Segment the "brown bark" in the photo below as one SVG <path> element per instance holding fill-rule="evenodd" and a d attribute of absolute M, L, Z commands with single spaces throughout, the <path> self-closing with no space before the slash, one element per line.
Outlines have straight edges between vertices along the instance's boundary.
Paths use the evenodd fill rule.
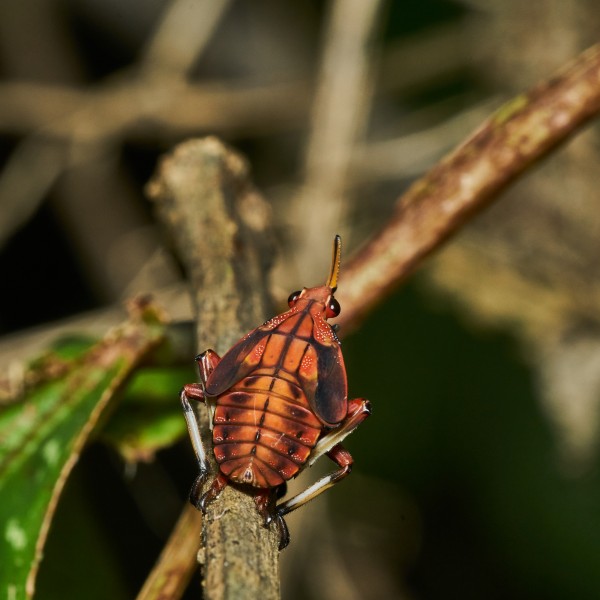
<path fill-rule="evenodd" d="M 250 183 L 247 167 L 243 159 L 212 137 L 182 144 L 163 160 L 155 177 L 148 187 L 148 193 L 156 203 L 161 220 L 166 224 L 190 280 L 197 327 L 198 351 L 212 347 L 221 355 L 246 332 L 265 320 L 271 314 L 266 277 L 272 258 L 272 251 L 269 208 Z M 211 600 L 255 598 L 275 599 L 279 597 L 278 532 L 264 528 L 252 498 L 229 486 L 218 499 L 209 506 L 203 525 L 200 559 L 203 565 L 203 597 Z M 199 407 L 204 440 L 210 440 L 205 408 Z M 189 536 L 198 536 L 198 530 L 191 530 Z M 212 473 L 217 473 L 216 464 L 212 462 Z M 194 474 L 190 473 L 190 484 Z"/>
<path fill-rule="evenodd" d="M 338 294 L 343 310 L 339 322 L 350 327 L 367 314 L 373 305 L 399 285 L 425 258 L 465 224 L 473 215 L 487 206 L 506 187 L 534 163 L 550 153 L 600 112 L 600 46 L 596 45 L 587 50 L 553 77 L 524 94 L 518 96 L 501 107 L 466 141 L 419 180 L 400 198 L 393 218 L 384 229 L 365 246 L 355 258 L 344 266 L 343 283 Z"/>

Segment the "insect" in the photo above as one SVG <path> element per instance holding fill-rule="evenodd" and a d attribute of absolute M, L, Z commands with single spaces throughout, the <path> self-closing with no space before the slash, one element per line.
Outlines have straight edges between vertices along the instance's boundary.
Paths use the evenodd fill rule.
<path fill-rule="evenodd" d="M 354 459 L 341 443 L 371 412 L 369 400 L 347 398 L 347 379 L 340 343 L 334 329 L 326 320 L 340 315 L 340 305 L 334 297 L 341 263 L 341 237 L 335 236 L 331 271 L 325 285 L 291 293 L 288 300 L 289 310 L 271 319 L 246 335 L 221 358 L 211 349 L 196 357 L 202 382 L 185 385 L 181 393 L 181 402 L 200 471 L 190 493 L 190 500 L 202 513 L 229 483 L 239 485 L 252 492 L 258 509 L 267 524 L 276 523 L 280 536 L 280 550 L 289 544 L 289 533 L 283 517 L 325 491 L 350 473 Z M 285 494 L 286 482 L 326 454 L 339 468 L 292 498 L 276 504 L 277 498 Z M 210 473 L 197 419 L 189 400 L 204 402 L 209 410 L 214 454 L 219 470 L 208 491 L 201 495 L 201 487 Z"/>

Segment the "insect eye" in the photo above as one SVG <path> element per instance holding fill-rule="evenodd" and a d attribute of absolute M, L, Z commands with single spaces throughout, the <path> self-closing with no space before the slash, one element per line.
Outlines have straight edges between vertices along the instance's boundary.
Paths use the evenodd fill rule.
<path fill-rule="evenodd" d="M 300 296 L 301 292 L 300 291 L 296 291 L 291 294 L 290 295 L 288 299 L 288 305 L 290 308 L 293 307 Z"/>
<path fill-rule="evenodd" d="M 326 317 L 329 318 L 337 317 L 340 313 L 341 308 L 337 300 L 332 296 L 330 298 L 326 308 Z"/>

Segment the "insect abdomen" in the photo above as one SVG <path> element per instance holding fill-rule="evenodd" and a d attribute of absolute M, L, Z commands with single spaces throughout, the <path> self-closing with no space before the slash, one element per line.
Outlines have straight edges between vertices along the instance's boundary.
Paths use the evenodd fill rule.
<path fill-rule="evenodd" d="M 262 488 L 278 486 L 298 473 L 308 458 L 322 431 L 322 424 L 309 409 L 305 396 L 294 377 L 280 371 L 276 375 L 267 368 L 243 379 L 230 390 L 218 398 L 214 418 L 213 437 L 215 457 L 223 474 L 234 481 Z"/>

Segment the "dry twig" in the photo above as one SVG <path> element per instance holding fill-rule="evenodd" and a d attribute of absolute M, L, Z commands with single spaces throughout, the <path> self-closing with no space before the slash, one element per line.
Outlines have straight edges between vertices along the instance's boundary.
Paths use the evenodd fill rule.
<path fill-rule="evenodd" d="M 325 271 L 322 253 L 318 252 L 319 241 L 334 234 L 343 220 L 344 196 L 347 190 L 349 170 L 356 140 L 361 138 L 369 113 L 373 89 L 372 72 L 372 46 L 382 10 L 381 1 L 365 2 L 358 0 L 338 0 L 332 4 L 326 30 L 318 80 L 311 117 L 311 129 L 304 159 L 305 180 L 303 188 L 296 199 L 293 213 L 297 239 L 296 246 L 302 261 L 298 266 L 300 278 L 304 281 L 320 264 Z"/>
<path fill-rule="evenodd" d="M 370 311 L 372 307 L 407 278 L 424 259 L 460 228 L 477 212 L 483 209 L 508 185 L 534 163 L 550 153 L 600 112 L 600 45 L 594 45 L 553 77 L 505 104 L 459 147 L 410 187 L 400 199 L 394 216 L 385 228 L 363 248 L 353 261 L 346 264 L 344 272 L 344 285 L 339 292 L 340 303 L 345 308 L 340 317 L 341 324 L 353 326 Z"/>
<path fill-rule="evenodd" d="M 157 175 L 147 189 L 157 204 L 161 218 L 167 225 L 191 281 L 199 348 L 213 347 L 221 355 L 240 337 L 267 317 L 271 311 L 265 279 L 272 256 L 269 225 L 270 213 L 264 201 L 251 186 L 246 165 L 240 157 L 227 149 L 213 137 L 181 144 L 170 157 L 163 159 Z M 203 526 L 201 557 L 204 567 L 204 597 L 208 599 L 279 598 L 278 534 L 275 530 L 265 529 L 251 497 L 229 486 L 209 507 Z M 209 440 L 206 412 L 202 406 L 200 410 L 204 439 Z M 217 472 L 216 463 L 212 461 L 213 474 Z M 197 532 L 190 531 L 187 535 L 194 536 Z"/>
<path fill-rule="evenodd" d="M 198 536 L 193 533 L 199 533 L 201 526 L 201 514 L 192 505 L 187 505 L 182 512 L 178 521 L 154 568 L 137 597 L 137 600 L 174 600 L 182 596 L 190 580 L 192 574 L 197 564 L 196 552 L 198 547 Z"/>

